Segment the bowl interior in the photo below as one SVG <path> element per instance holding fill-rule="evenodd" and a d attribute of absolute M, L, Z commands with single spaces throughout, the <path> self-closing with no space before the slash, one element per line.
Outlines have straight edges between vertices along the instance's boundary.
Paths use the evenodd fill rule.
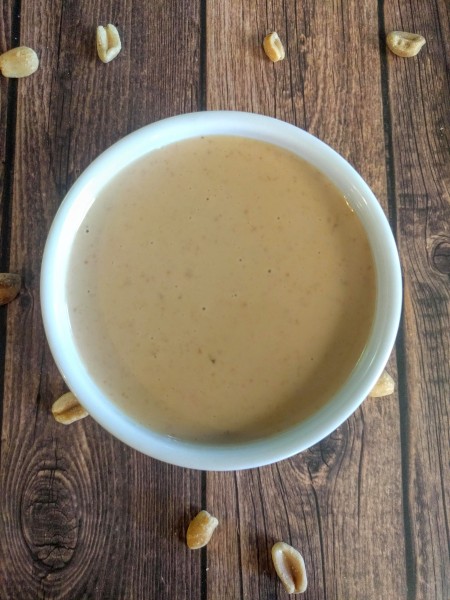
<path fill-rule="evenodd" d="M 278 120 L 254 114 L 233 112 L 204 112 L 178 116 L 144 127 L 121 140 L 98 157 L 77 180 L 62 203 L 51 228 L 44 252 L 41 277 L 41 296 L 44 325 L 51 350 L 60 371 L 70 388 L 97 421 L 119 439 L 148 455 L 180 466 L 209 470 L 231 470 L 261 466 L 288 457 L 313 445 L 330 433 L 354 412 L 373 386 L 388 360 L 398 328 L 401 304 L 401 276 L 397 251 L 389 225 L 379 204 L 369 188 L 351 166 L 328 146 L 304 131 Z M 257 139 L 277 145 L 297 154 L 323 172 L 342 192 L 364 226 L 370 243 L 376 268 L 377 298 L 372 332 L 362 355 L 348 380 L 329 402 L 309 418 L 284 432 L 263 440 L 233 445 L 210 445 L 185 442 L 155 433 L 130 418 L 108 399 L 89 374 L 78 353 L 72 334 L 68 311 L 65 285 L 71 248 L 77 231 L 98 193 L 117 172 L 152 150 L 189 137 L 218 134 L 233 135 Z"/>

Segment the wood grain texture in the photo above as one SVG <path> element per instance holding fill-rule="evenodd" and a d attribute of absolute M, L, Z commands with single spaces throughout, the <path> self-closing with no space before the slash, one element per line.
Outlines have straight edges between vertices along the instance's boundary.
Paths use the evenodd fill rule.
<path fill-rule="evenodd" d="M 181 540 L 190 518 L 201 505 L 201 474 L 171 467 L 147 458 L 122 445 L 89 418 L 68 428 L 54 422 L 50 412 L 51 403 L 65 390 L 45 342 L 40 313 L 39 276 L 43 247 L 52 218 L 68 187 L 94 157 L 128 131 L 165 116 L 199 108 L 199 5 L 191 2 L 159 2 L 143 7 L 141 2 L 114 3 L 71 2 L 23 1 L 11 29 L 20 24 L 20 43 L 36 48 L 42 65 L 36 74 L 17 83 L 14 170 L 10 198 L 10 267 L 23 275 L 24 287 L 18 300 L 9 305 L 5 345 L 2 442 L 0 473 L 1 505 L 0 518 L 0 597 L 24 600 L 42 598 L 199 598 L 201 553 L 192 555 Z M 104 66 L 95 56 L 95 28 L 99 23 L 117 22 L 123 41 L 123 51 L 113 63 Z M 4 11 L 9 14 L 14 10 L 12 1 Z M 6 109 L 2 99 L 2 116 Z"/>
<path fill-rule="evenodd" d="M 10 206 L 10 190 L 12 183 L 12 175 L 14 167 L 15 122 L 16 116 L 17 81 L 12 79 L 5 78 L 0 73 L 0 271 L 4 272 L 9 270 Z M 14 7 L 4 2 L 0 8 L 0 21 L 4 26 L 0 28 L 0 53 L 5 52 L 16 44 L 18 32 L 17 27 L 13 27 L 13 19 Z M 0 328 L 4 329 L 6 311 L 2 311 L 0 318 L 1 323 Z M 4 368 L 0 367 L 1 374 Z"/>
<path fill-rule="evenodd" d="M 406 597 L 405 559 L 398 401 L 394 398 L 367 401 L 340 429 L 313 449 L 279 465 L 233 476 L 225 484 L 222 475 L 207 474 L 207 503 L 226 514 L 225 543 L 208 550 L 208 595 L 224 598 L 223 570 L 211 567 L 227 561 L 227 570 L 236 574 L 232 583 L 233 597 L 252 598 L 273 598 L 281 591 L 270 561 L 270 548 L 275 541 L 284 540 L 300 549 L 307 563 L 310 582 L 305 598 L 362 598 L 369 599 Z M 378 6 L 376 2 L 353 3 L 285 2 L 252 2 L 244 0 L 237 5 L 218 0 L 208 3 L 207 109 L 233 108 L 271 115 L 301 126 L 330 144 L 354 165 L 371 186 L 387 211 L 387 176 L 384 138 Z M 277 30 L 286 48 L 286 60 L 272 65 L 261 49 L 264 34 Z M 388 368 L 395 376 L 395 359 Z"/>
<path fill-rule="evenodd" d="M 0 396 L 2 411 L 0 458 L 0 600 L 73 599 L 285 599 L 271 562 L 269 549 L 276 540 L 291 543 L 304 554 L 310 583 L 304 600 L 448 600 L 450 587 L 449 532 L 450 265 L 449 62 L 449 6 L 445 0 L 419 2 L 275 0 L 168 0 L 116 2 L 5 0 L 0 7 L 0 51 L 22 43 L 37 49 L 42 65 L 34 76 L 14 83 L 0 78 L 0 269 L 21 272 L 25 285 L 17 300 L 0 310 Z M 47 231 L 62 198 L 77 176 L 100 152 L 128 132 L 162 117 L 205 108 L 247 110 L 275 116 L 303 127 L 335 148 L 357 168 L 379 199 L 397 235 L 405 282 L 404 316 L 396 352 L 388 368 L 399 382 L 398 394 L 388 398 L 367 400 L 340 428 L 312 449 L 278 464 L 244 472 L 203 474 L 159 463 L 124 446 L 89 418 L 65 428 L 50 416 L 51 403 L 66 389 L 51 357 L 42 328 L 39 299 L 40 262 Z M 413 30 L 425 35 L 428 43 L 416 59 L 400 59 L 385 51 L 384 36 L 391 29 Z M 183 541 L 188 522 L 203 507 L 220 519 L 210 544 L 202 551 L 189 551 Z M 97 24 L 117 23 L 124 46 L 118 58 L 106 66 L 97 60 L 94 39 Z M 287 60 L 274 65 L 265 57 L 261 45 L 265 33 L 276 29 L 286 46 Z"/>
<path fill-rule="evenodd" d="M 402 260 L 405 288 L 404 314 L 400 353 L 402 363 L 402 429 L 407 561 L 408 599 L 448 599 L 450 591 L 449 522 L 450 494 L 450 421 L 449 407 L 450 389 L 450 259 L 448 251 L 450 247 L 450 49 L 449 4 L 443 0 L 435 0 L 424 11 L 422 3 L 385 3 L 386 30 L 399 29 L 421 33 L 428 43 L 414 60 L 403 60 L 391 54 L 387 55 L 393 158 L 393 170 L 398 241 Z"/>
<path fill-rule="evenodd" d="M 5 78 L 0 75 L 0 272 L 9 272 L 10 224 L 10 188 L 12 179 L 13 161 L 14 135 L 16 84 L 10 80 Z M 11 26 L 11 7 L 4 4 L 0 7 L 0 18 L 5 27 L 0 27 L 0 53 L 8 50 L 11 46 L 14 32 Z M 7 310 L 5 306 L 0 312 L 0 391 L 3 387 L 5 348 L 3 341 L 6 335 L 6 320 Z M 1 393 L 0 395 L 0 410 L 1 408 Z"/>

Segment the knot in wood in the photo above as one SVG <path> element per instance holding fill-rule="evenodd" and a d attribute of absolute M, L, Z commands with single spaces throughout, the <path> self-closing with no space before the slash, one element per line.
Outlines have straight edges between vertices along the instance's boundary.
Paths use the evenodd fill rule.
<path fill-rule="evenodd" d="M 432 255 L 432 263 L 436 270 L 443 274 L 450 275 L 450 241 L 443 241 L 435 246 Z"/>
<path fill-rule="evenodd" d="M 332 470 L 336 463 L 340 461 L 345 449 L 345 438 L 341 427 L 319 443 L 309 449 L 304 456 L 307 462 L 309 475 L 315 480 L 326 476 L 327 473 Z"/>
<path fill-rule="evenodd" d="M 38 563 L 47 570 L 58 570 L 64 568 L 72 559 L 78 539 L 78 521 L 70 483 L 60 471 L 54 470 L 39 471 L 30 481 L 29 486 L 24 491 L 23 511 L 21 516 L 24 537 L 34 561 Z"/>

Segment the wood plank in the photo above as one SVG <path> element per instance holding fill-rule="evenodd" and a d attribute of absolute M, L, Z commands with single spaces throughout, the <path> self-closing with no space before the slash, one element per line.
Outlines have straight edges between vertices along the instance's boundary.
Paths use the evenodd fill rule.
<path fill-rule="evenodd" d="M 14 108 L 13 103 L 16 93 L 17 86 L 15 82 L 0 75 L 0 272 L 8 271 L 9 253 L 8 248 L 9 228 L 8 224 L 9 220 L 9 202 L 8 198 L 11 172 L 13 165 L 9 158 L 9 152 L 11 149 L 11 143 L 14 139 L 13 135 L 8 137 L 8 122 L 13 121 L 13 115 L 10 109 Z M 3 25 L 0 29 L 0 54 L 12 48 L 13 43 L 13 34 L 11 20 L 11 7 L 4 3 L 0 8 L 0 18 Z M 3 321 L 6 314 L 0 316 Z M 1 335 L 0 340 L 4 338 Z"/>
<path fill-rule="evenodd" d="M 449 527 L 450 487 L 450 422 L 448 401 L 450 397 L 450 191 L 449 130 L 450 116 L 449 85 L 450 45 L 449 4 L 443 0 L 431 0 L 426 8 L 417 0 L 410 3 L 385 3 L 386 31 L 401 30 L 416 32 L 426 36 L 427 44 L 415 59 L 402 59 L 387 52 L 390 107 L 392 123 L 393 171 L 397 211 L 397 234 L 402 257 L 405 286 L 405 298 L 402 349 L 404 372 L 402 383 L 402 440 L 403 444 L 408 582 L 408 600 L 426 598 L 430 600 L 448 598 L 450 586 Z"/>
<path fill-rule="evenodd" d="M 35 75 L 18 83 L 15 167 L 12 198 L 11 267 L 23 274 L 25 285 L 19 299 L 8 307 L 0 478 L 1 499 L 0 520 L 0 577 L 2 598 L 199 598 L 201 553 L 190 553 L 181 539 L 192 513 L 201 505 L 201 474 L 171 467 L 138 454 L 112 438 L 90 418 L 66 428 L 55 422 L 50 413 L 51 404 L 65 389 L 44 340 L 39 301 L 39 271 L 45 237 L 58 205 L 73 180 L 97 154 L 130 130 L 162 117 L 199 108 L 199 65 L 200 29 L 199 2 L 181 1 L 146 3 L 129 0 L 123 3 L 53 2 L 22 0 L 20 18 L 20 42 L 36 48 L 41 57 L 41 67 Z M 123 51 L 115 61 L 105 66 L 95 58 L 95 26 L 109 22 L 117 23 L 123 39 Z M 11 11 L 12 1 L 3 4 Z"/>
<path fill-rule="evenodd" d="M 20 28 L 20 42 L 35 46 L 42 58 L 42 69 L 30 79 L 12 83 L 0 78 L 0 195 L 8 201 L 0 207 L 1 265 L 23 273 L 26 284 L 19 299 L 0 314 L 0 319 L 8 318 L 6 331 L 0 324 L 0 360 L 5 359 L 5 382 L 0 378 L 3 406 L 0 466 L 0 597 L 5 598 L 274 598 L 282 594 L 270 561 L 270 546 L 280 538 L 299 546 L 305 556 L 311 585 L 305 598 L 428 598 L 447 599 L 450 571 L 448 556 L 449 456 L 449 236 L 448 93 L 448 8 L 443 0 L 401 5 L 373 1 L 323 3 L 304 1 L 227 3 L 216 0 L 207 3 L 208 52 L 206 97 L 208 108 L 235 108 L 275 115 L 308 129 L 335 147 L 358 168 L 387 209 L 387 189 L 394 191 L 389 208 L 397 228 L 405 276 L 405 316 L 399 347 L 400 395 L 366 402 L 341 428 L 311 450 L 281 464 L 243 473 L 209 474 L 205 493 L 201 474 L 157 463 L 126 448 L 88 419 L 67 429 L 55 424 L 48 413 L 53 400 L 65 389 L 50 356 L 42 332 L 38 293 L 40 259 L 47 229 L 62 197 L 79 172 L 104 148 L 130 130 L 163 116 L 200 107 L 200 2 L 113 3 L 55 2 L 8 1 L 1 5 L 0 51 L 12 45 L 10 30 Z M 386 27 L 420 30 L 429 42 L 418 58 L 408 62 L 379 52 L 378 30 L 385 21 Z M 188 520 L 203 506 L 220 518 L 220 526 L 206 551 L 189 553 L 182 540 Z M 116 21 L 123 36 L 124 49 L 117 61 L 105 66 L 96 61 L 92 40 L 96 24 Z M 8 87 L 18 91 L 16 148 L 13 190 L 2 192 L 8 110 Z M 272 66 L 261 52 L 262 36 L 276 28 L 289 51 L 287 61 Z M 12 7 L 22 4 L 21 18 L 11 22 Z M 9 205 L 12 210 L 12 229 L 9 233 Z M 392 124 L 393 136 L 382 137 Z"/>
<path fill-rule="evenodd" d="M 226 585 L 231 597 L 272 598 L 281 593 L 269 556 L 272 542 L 281 539 L 299 548 L 305 556 L 310 582 L 307 597 L 323 600 L 329 598 L 403 598 L 406 594 L 404 559 L 399 421 L 399 408 L 396 395 L 388 399 L 366 401 L 356 414 L 324 441 L 308 451 L 277 465 L 234 475 L 207 474 L 207 504 L 223 522 L 221 542 L 208 548 L 208 595 L 222 598 Z M 238 109 L 276 116 L 305 128 L 334 147 L 359 170 L 387 210 L 387 180 L 383 118 L 378 9 L 376 1 L 354 2 L 323 2 L 287 0 L 283 3 L 244 0 L 239 5 L 213 0 L 207 9 L 207 109 Z M 264 34 L 277 30 L 286 48 L 286 61 L 271 64 L 260 49 Z M 389 368 L 395 374 L 395 360 Z"/>

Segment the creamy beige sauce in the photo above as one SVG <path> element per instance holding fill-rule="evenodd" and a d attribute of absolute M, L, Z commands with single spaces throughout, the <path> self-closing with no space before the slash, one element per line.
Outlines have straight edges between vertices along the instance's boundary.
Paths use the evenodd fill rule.
<path fill-rule="evenodd" d="M 362 352 L 371 327 L 376 294 L 373 258 L 363 228 L 339 191 L 315 168 L 285 150 L 257 141 L 222 135 L 179 142 L 151 153 L 117 174 L 98 196 L 75 237 L 67 283 L 70 319 L 78 346 L 92 376 L 116 404 L 136 420 L 160 432 L 185 439 L 220 442 L 253 439 L 282 430 L 303 419 L 329 399 L 345 381 Z"/>

